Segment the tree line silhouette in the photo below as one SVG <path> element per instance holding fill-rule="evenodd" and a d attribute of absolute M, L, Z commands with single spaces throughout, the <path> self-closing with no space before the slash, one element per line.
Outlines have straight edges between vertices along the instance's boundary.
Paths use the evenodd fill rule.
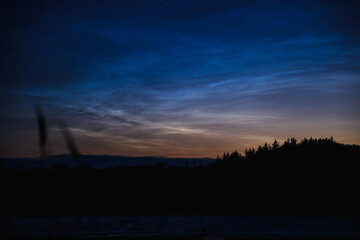
<path fill-rule="evenodd" d="M 295 161 L 300 160 L 306 162 L 312 161 L 312 165 L 324 161 L 330 162 L 335 161 L 340 161 L 340 158 L 346 157 L 352 159 L 356 156 L 351 154 L 359 154 L 360 146 L 356 145 L 348 145 L 337 143 L 333 137 L 327 138 L 314 138 L 310 137 L 309 139 L 305 138 L 300 141 L 293 137 L 287 139 L 281 146 L 276 138 L 272 144 L 265 143 L 264 145 L 259 145 L 257 149 L 253 148 L 244 149 L 244 156 L 236 151 L 229 153 L 223 153 L 222 157 L 217 156 L 216 161 L 217 164 L 230 164 L 245 160 L 252 161 L 266 161 L 270 160 L 275 161 L 285 161 L 283 160 Z M 348 161 L 345 158 L 344 161 Z"/>
<path fill-rule="evenodd" d="M 318 139 L 312 138 L 299 141 L 292 137 L 281 144 L 276 140 L 271 144 L 265 144 L 256 148 L 246 149 L 243 155 L 237 152 L 225 153 L 208 166 L 182 167 L 160 164 L 149 166 L 141 166 L 94 169 L 85 164 L 75 168 L 71 168 L 65 164 L 56 166 L 48 170 L 41 168 L 34 168 L 27 170 L 0 170 L 2 203 L 0 213 L 5 216 L 47 216 L 70 215 L 127 214 L 224 214 L 247 215 L 300 215 L 315 216 L 320 215 L 345 216 L 359 216 L 359 205 L 360 199 L 358 195 L 360 146 L 339 144 L 331 137 Z"/>

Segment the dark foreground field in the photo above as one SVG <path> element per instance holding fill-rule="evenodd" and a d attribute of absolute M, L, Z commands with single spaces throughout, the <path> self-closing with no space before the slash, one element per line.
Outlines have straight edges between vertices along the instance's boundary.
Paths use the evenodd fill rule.
<path fill-rule="evenodd" d="M 181 215 L 163 216 L 157 215 L 139 216 L 123 215 L 121 216 L 53 217 L 9 218 L 2 218 L 1 223 L 4 228 L 2 234 L 5 238 L 24 239 L 86 239 L 90 238 L 101 239 L 196 239 L 210 237 L 214 238 L 237 239 L 360 239 L 360 224 L 359 219 L 355 218 L 341 217 L 293 217 L 237 216 L 220 216 L 208 215 L 204 216 L 196 215 Z"/>
<path fill-rule="evenodd" d="M 295 238 L 344 239 L 348 238 L 360 239 L 360 195 L 358 195 L 360 147 L 339 144 L 330 139 L 297 142 L 288 141 L 281 146 L 263 146 L 256 150 L 248 150 L 243 157 L 236 152 L 225 154 L 214 163 L 206 166 L 185 167 L 158 165 L 108 168 L 102 169 L 91 168 L 86 164 L 73 168 L 63 164 L 48 169 L 42 168 L 20 169 L 1 169 L 1 234 L 6 238 L 105 238 L 191 238 L 203 236 L 219 236 L 227 238 L 260 238 L 287 239 Z"/>

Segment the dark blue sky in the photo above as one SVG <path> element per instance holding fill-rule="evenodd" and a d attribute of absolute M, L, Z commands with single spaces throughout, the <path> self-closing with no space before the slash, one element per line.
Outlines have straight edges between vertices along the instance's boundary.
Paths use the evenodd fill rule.
<path fill-rule="evenodd" d="M 340 142 L 360 144 L 360 1 L 191 1 L 13 1 L 1 4 L 1 47 L 0 157 L 17 156 L 38 156 L 36 121 L 33 104 L 39 101 L 46 117 L 49 131 L 49 152 L 54 153 L 67 152 L 57 125 L 59 121 L 65 121 L 72 131 L 82 153 L 124 155 L 148 155 L 202 157 L 214 157 L 224 151 L 243 150 L 276 138 L 281 141 L 289 137 L 333 137 Z"/>

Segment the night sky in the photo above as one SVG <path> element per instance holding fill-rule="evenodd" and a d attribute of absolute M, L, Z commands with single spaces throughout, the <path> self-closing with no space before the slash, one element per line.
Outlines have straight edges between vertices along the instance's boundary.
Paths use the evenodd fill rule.
<path fill-rule="evenodd" d="M 65 143 L 58 127 L 59 122 L 66 122 L 82 154 L 96 154 L 142 156 L 195 157 L 215 157 L 225 151 L 242 150 L 276 139 L 281 142 L 289 137 L 333 137 L 340 142 L 360 145 L 360 2 L 346 1 L 176 1 L 131 1 L 34 1 L 1 3 L 1 29 L 0 143 L 0 157 L 39 156 L 38 134 L 34 103 L 40 103 L 48 126 L 48 153 L 54 154 L 67 152 Z"/>

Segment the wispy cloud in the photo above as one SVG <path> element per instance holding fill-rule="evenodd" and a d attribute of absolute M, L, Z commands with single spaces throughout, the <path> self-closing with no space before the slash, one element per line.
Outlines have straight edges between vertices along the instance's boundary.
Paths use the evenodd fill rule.
<path fill-rule="evenodd" d="M 214 157 L 218 153 L 253 146 L 275 138 L 282 139 L 289 137 L 320 137 L 332 135 L 345 142 L 360 143 L 359 106 L 360 75 L 359 58 L 360 54 L 358 21 L 353 21 L 359 16 L 355 2 L 321 4 L 301 1 L 252 2 L 226 1 L 184 1 L 154 1 L 135 5 L 132 1 L 123 1 L 114 5 L 92 2 L 88 4 L 76 3 L 36 3 L 21 9 L 11 7 L 3 17 L 9 24 L 2 27 L 0 67 L 3 77 L 1 89 L 1 134 L 7 138 L 1 140 L 0 156 L 37 154 L 37 150 L 25 146 L 37 141 L 32 107 L 33 101 L 41 101 L 49 125 L 53 152 L 64 152 L 65 148 L 58 139 L 57 121 L 66 121 L 76 137 L 81 153 L 135 155 L 199 156 Z M 20 136 L 23 152 L 16 154 L 12 146 Z"/>

